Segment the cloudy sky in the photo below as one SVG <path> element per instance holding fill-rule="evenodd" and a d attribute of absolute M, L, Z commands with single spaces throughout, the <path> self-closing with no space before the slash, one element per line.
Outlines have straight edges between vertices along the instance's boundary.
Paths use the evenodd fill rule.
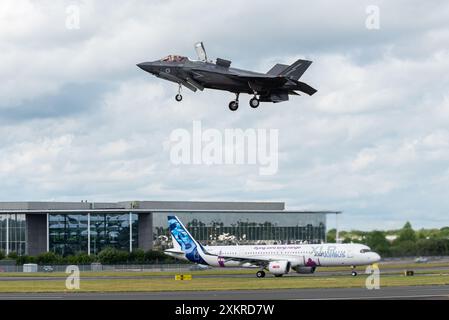
<path fill-rule="evenodd" d="M 328 1 L 182 1 L 105 1 L 1 0 L 0 6 L 0 201 L 73 201 L 168 200 L 285 201 L 288 209 L 342 210 L 341 226 L 346 229 L 396 228 L 410 220 L 415 228 L 449 226 L 449 5 L 446 0 L 418 1 L 340 1 L 338 6 L 331 6 Z M 226 106 L 233 97 L 230 93 L 207 90 L 197 94 L 184 89 L 182 104 L 175 101 L 176 85 L 152 77 L 136 67 L 136 63 L 155 60 L 173 52 L 196 58 L 192 44 L 203 40 L 210 58 L 220 57 L 232 60 L 235 67 L 266 72 L 276 63 L 289 64 L 301 57 L 315 61 L 302 79 L 319 90 L 317 95 L 296 97 L 282 104 L 263 104 L 255 111 L 247 105 L 248 96 L 243 96 L 238 112 L 230 112 Z M 279 169 L 276 175 L 261 176 L 255 165 L 175 165 L 170 160 L 170 134 L 177 128 L 192 130 L 192 121 L 201 121 L 203 128 L 279 129 Z M 367 28 L 367 6 L 379 7 L 379 29 Z M 79 10 L 79 28 L 74 27 L 73 13 Z"/>

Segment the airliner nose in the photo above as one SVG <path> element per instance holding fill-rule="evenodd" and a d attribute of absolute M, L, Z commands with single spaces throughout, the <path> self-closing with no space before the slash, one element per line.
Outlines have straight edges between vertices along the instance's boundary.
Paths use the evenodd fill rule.
<path fill-rule="evenodd" d="M 380 261 L 381 259 L 380 255 L 374 252 L 373 253 L 373 261 L 376 262 Z"/>

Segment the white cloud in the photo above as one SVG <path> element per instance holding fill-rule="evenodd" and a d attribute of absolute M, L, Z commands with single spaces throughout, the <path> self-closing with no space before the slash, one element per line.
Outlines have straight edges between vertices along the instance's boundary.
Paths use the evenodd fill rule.
<path fill-rule="evenodd" d="M 268 200 L 285 201 L 290 208 L 345 210 L 344 226 L 365 228 L 402 225 L 406 219 L 421 225 L 442 225 L 447 212 L 449 121 L 449 52 L 445 46 L 449 33 L 447 26 L 448 5 L 445 1 L 421 2 L 398 1 L 393 3 L 380 1 L 381 30 L 370 31 L 365 28 L 365 7 L 372 2 L 351 0 L 331 9 L 323 0 L 305 6 L 293 0 L 283 3 L 285 10 L 275 1 L 254 4 L 238 1 L 161 1 L 153 2 L 129 1 L 112 5 L 109 1 L 5 1 L 0 6 L 0 172 L 2 200 L 118 200 L 127 199 Z M 290 103 L 262 105 L 257 111 L 246 106 L 247 97 L 242 96 L 239 112 L 230 113 L 226 105 L 233 97 L 231 93 L 210 91 L 195 94 L 185 89 L 183 103 L 175 103 L 176 85 L 149 76 L 135 66 L 139 62 L 156 59 L 168 53 L 194 54 L 192 44 L 204 39 L 210 57 L 230 58 L 234 66 L 267 71 L 274 63 L 290 63 L 299 58 L 313 59 L 314 63 L 302 79 L 319 90 L 315 96 L 292 97 Z M 207 128 L 256 128 L 279 129 L 280 149 L 278 175 L 262 178 L 253 166 L 174 166 L 169 161 L 168 139 L 172 130 L 179 128 L 191 129 L 193 120 L 200 120 Z M 78 2 L 81 10 L 81 30 L 65 29 L 66 6 Z M 83 85 L 95 93 L 85 101 L 70 87 L 75 84 Z M 52 114 L 40 115 L 51 97 L 58 98 Z"/>

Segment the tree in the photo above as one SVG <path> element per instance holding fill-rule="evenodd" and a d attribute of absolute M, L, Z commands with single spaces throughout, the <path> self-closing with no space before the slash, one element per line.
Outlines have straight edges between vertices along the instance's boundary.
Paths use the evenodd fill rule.
<path fill-rule="evenodd" d="M 138 263 L 141 264 L 145 262 L 145 252 L 141 249 L 135 249 L 129 254 L 129 258 L 130 262 L 134 263 Z"/>
<path fill-rule="evenodd" d="M 335 243 L 336 241 L 336 229 L 330 229 L 329 231 L 328 229 L 327 236 L 327 242 L 330 243 Z"/>
<path fill-rule="evenodd" d="M 393 256 L 415 256 L 416 254 L 416 244 L 414 241 L 406 240 L 401 242 L 400 242 L 391 247 L 391 251 Z"/>
<path fill-rule="evenodd" d="M 414 242 L 416 241 L 416 234 L 411 225 L 410 222 L 407 222 L 401 230 L 398 237 L 397 242 L 398 243 L 409 241 Z"/>
<path fill-rule="evenodd" d="M 92 263 L 96 261 L 96 259 L 97 259 L 95 255 L 89 255 L 85 252 L 78 252 L 77 254 L 65 257 L 68 264 L 81 265 L 87 265 Z"/>
<path fill-rule="evenodd" d="M 114 248 L 109 247 L 104 249 L 98 254 L 98 257 L 99 261 L 103 264 L 110 264 L 127 263 L 129 258 L 129 254 L 128 252 L 119 250 Z"/>
<path fill-rule="evenodd" d="M 63 262 L 63 258 L 53 252 L 46 252 L 38 255 L 36 258 L 37 263 L 41 265 L 48 264 L 62 264 Z"/>
<path fill-rule="evenodd" d="M 16 260 L 18 258 L 18 254 L 15 252 L 10 252 L 7 257 L 8 257 L 8 259 Z"/>
<path fill-rule="evenodd" d="M 380 231 L 371 231 L 373 232 L 368 232 L 366 235 L 366 245 L 367 245 L 374 251 L 380 254 L 381 255 L 388 255 L 390 252 L 390 244 L 386 238 L 384 232 Z"/>

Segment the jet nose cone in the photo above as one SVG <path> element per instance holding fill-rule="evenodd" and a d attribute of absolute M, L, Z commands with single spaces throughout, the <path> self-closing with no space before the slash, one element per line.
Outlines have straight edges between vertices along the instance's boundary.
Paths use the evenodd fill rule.
<path fill-rule="evenodd" d="M 137 64 L 137 66 L 143 70 L 145 70 L 146 63 L 141 63 Z"/>
<path fill-rule="evenodd" d="M 159 73 L 159 69 L 158 67 L 155 63 L 149 62 L 145 62 L 137 64 L 138 67 L 145 71 L 156 75 Z"/>

